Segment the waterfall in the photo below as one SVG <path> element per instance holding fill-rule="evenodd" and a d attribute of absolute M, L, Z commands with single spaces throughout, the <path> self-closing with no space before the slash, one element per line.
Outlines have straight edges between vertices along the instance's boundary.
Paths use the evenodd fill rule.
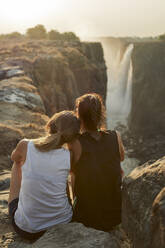
<path fill-rule="evenodd" d="M 133 49 L 133 44 L 129 44 L 125 49 L 125 45 L 120 42 L 116 40 L 102 42 L 107 69 L 108 80 L 107 91 L 106 103 L 107 117 L 107 125 L 108 129 L 116 129 L 116 127 L 122 124 L 127 128 L 127 122 L 128 116 L 131 110 L 132 96 L 132 67 L 131 56 Z M 124 170 L 126 176 L 130 171 L 138 165 L 139 161 L 133 158 L 128 157 L 126 152 L 125 161 L 121 164 Z"/>
<path fill-rule="evenodd" d="M 133 44 L 130 44 L 126 49 L 121 59 L 121 51 L 120 49 L 114 53 L 110 52 L 111 48 L 109 48 L 109 50 L 106 55 L 105 53 L 105 58 L 107 63 L 108 71 L 107 69 L 108 78 L 108 82 L 107 99 L 106 105 L 107 113 L 107 124 L 108 128 L 115 128 L 119 123 L 122 124 L 126 125 L 127 123 L 127 119 L 131 109 L 132 79 L 132 69 L 131 56 L 133 48 Z"/>

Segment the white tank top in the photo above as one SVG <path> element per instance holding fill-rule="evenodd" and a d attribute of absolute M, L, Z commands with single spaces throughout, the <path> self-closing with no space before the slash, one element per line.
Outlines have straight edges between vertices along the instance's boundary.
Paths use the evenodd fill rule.
<path fill-rule="evenodd" d="M 47 228 L 60 223 L 67 223 L 71 220 L 72 216 L 72 208 L 68 201 L 68 199 L 66 191 L 66 187 L 68 176 L 70 169 L 70 152 L 63 148 L 58 149 L 47 152 L 41 152 L 36 149 L 33 143 L 33 141 L 29 141 L 27 147 L 27 153 L 26 160 L 22 168 L 22 177 L 21 188 L 20 192 L 19 197 L 18 207 L 15 213 L 15 222 L 22 230 L 33 233 L 43 230 L 47 229 Z"/>

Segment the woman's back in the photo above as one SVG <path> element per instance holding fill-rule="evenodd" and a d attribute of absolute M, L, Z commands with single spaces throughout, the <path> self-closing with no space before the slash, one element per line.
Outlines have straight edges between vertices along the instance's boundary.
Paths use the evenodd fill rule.
<path fill-rule="evenodd" d="M 75 174 L 75 194 L 77 198 L 77 202 L 75 208 L 74 215 L 73 219 L 77 221 L 81 222 L 88 226 L 107 231 L 113 227 L 121 222 L 121 176 L 120 159 L 119 146 L 117 136 L 115 131 L 107 131 L 105 132 L 100 132 L 100 138 L 96 139 L 91 136 L 90 133 L 86 132 L 80 136 L 79 141 L 81 145 L 82 151 L 81 156 L 78 162 L 74 166 L 73 170 Z"/>
<path fill-rule="evenodd" d="M 27 151 L 26 160 L 22 168 L 22 179 L 18 207 L 15 214 L 15 221 L 18 226 L 23 230 L 30 232 L 34 232 L 44 230 L 48 227 L 55 225 L 55 224 L 69 222 L 72 216 L 72 210 L 67 198 L 66 189 L 66 185 L 68 176 L 70 169 L 70 152 L 63 148 L 51 150 L 47 152 L 40 152 L 34 145 L 33 141 L 29 141 L 27 147 Z"/>

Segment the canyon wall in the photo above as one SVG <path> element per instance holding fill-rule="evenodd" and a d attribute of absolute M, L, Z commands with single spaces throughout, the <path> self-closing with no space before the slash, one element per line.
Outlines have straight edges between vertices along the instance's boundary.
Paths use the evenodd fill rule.
<path fill-rule="evenodd" d="M 132 131 L 138 134 L 142 134 L 144 136 L 159 134 L 165 134 L 165 110 L 164 112 L 165 104 L 165 46 L 165 42 L 155 42 L 151 43 L 143 43 L 135 44 L 132 56 L 133 70 L 133 87 L 132 108 L 130 116 L 129 126 Z"/>
<path fill-rule="evenodd" d="M 101 94 L 105 102 L 106 92 L 106 87 L 107 81 L 105 61 L 104 60 L 102 47 L 100 43 L 96 43 L 72 42 L 68 43 L 64 42 L 59 43 L 52 41 L 28 41 L 14 45 L 6 46 L 6 51 L 3 47 L 3 54 L 0 50 L 0 54 L 8 66 L 18 66 L 22 68 L 27 76 L 31 78 L 33 83 L 37 88 L 45 106 L 46 112 L 49 116 L 58 111 L 65 109 L 73 109 L 75 99 L 82 94 L 89 92 L 95 92 Z"/>
<path fill-rule="evenodd" d="M 130 115 L 128 124 L 131 135 L 136 141 L 134 146 L 136 155 L 144 162 L 150 159 L 157 159 L 164 155 L 165 139 L 165 72 L 165 42 L 143 42 L 141 43 L 135 43 L 133 52 L 132 57 L 133 73 L 132 84 L 132 107 Z"/>

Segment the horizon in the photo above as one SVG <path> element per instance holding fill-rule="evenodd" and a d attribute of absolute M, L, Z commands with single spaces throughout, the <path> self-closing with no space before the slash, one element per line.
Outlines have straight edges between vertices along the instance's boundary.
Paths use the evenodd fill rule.
<path fill-rule="evenodd" d="M 61 32 L 74 31 L 79 37 L 154 37 L 165 33 L 164 22 L 165 24 L 165 1 L 161 0 L 145 0 L 144 2 L 141 0 L 138 1 L 134 0 L 116 0 L 115 2 L 111 0 L 104 0 L 101 2 L 98 0 L 91 0 L 90 2 L 86 0 L 79 0 L 79 2 L 75 0 L 50 0 L 44 1 L 34 0 L 36 1 L 29 0 L 28 2 L 23 0 L 7 0 L 1 3 L 0 16 L 0 33 L 5 34 L 17 31 L 24 34 L 28 28 L 36 26 L 38 24 L 44 25 L 47 30 L 55 29 Z"/>

